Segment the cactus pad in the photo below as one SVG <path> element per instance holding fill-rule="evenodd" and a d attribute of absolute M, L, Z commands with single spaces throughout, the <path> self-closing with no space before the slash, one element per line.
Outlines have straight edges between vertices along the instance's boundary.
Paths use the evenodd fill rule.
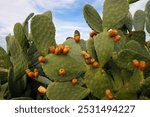
<path fill-rule="evenodd" d="M 105 0 L 104 4 L 103 17 L 103 28 L 107 28 L 108 29 L 112 28 L 127 16 L 129 9 L 129 5 L 127 1 L 128 0 Z"/>
<path fill-rule="evenodd" d="M 44 15 L 37 15 L 33 17 L 31 21 L 31 31 L 34 43 L 35 43 L 36 47 L 38 50 L 38 51 L 42 53 L 42 55 L 47 55 L 49 52 L 49 48 L 51 45 L 55 45 L 55 38 L 54 40 L 55 34 L 55 30 L 54 25 L 51 19 L 48 17 Z"/>
<path fill-rule="evenodd" d="M 94 46 L 98 57 L 99 63 L 100 61 L 100 66 L 102 67 L 108 62 L 112 55 L 112 53 L 114 49 L 114 43 L 112 38 L 110 38 L 109 34 L 106 30 L 105 32 L 99 34 L 95 37 L 94 42 Z"/>
<path fill-rule="evenodd" d="M 134 27 L 135 30 L 138 31 L 144 31 L 145 21 L 145 12 L 141 10 L 139 10 L 135 12 L 134 17 L 133 23 Z"/>
<path fill-rule="evenodd" d="M 68 55 L 67 56 L 65 55 L 58 55 L 50 54 L 46 56 L 46 63 L 45 63 L 42 65 L 43 69 L 43 70 L 48 77 L 52 80 L 57 81 L 67 81 L 71 80 L 77 76 L 79 75 L 77 74 L 81 71 L 85 71 L 85 66 L 81 64 L 76 60 Z M 65 71 L 65 75 L 59 75 L 58 71 L 61 69 L 64 69 Z"/>
<path fill-rule="evenodd" d="M 96 32 L 101 32 L 102 30 L 102 20 L 100 16 L 94 8 L 93 6 L 92 8 L 92 6 L 88 4 L 84 6 L 83 11 L 84 16 L 86 21 L 93 31 L 94 30 Z"/>
<path fill-rule="evenodd" d="M 53 100 L 80 100 L 85 98 L 89 93 L 90 92 L 89 89 L 84 88 L 78 85 L 73 86 L 71 83 L 72 82 L 66 82 L 58 83 L 60 82 L 55 82 L 51 84 L 50 84 L 47 89 L 46 96 L 47 94 L 48 99 Z"/>

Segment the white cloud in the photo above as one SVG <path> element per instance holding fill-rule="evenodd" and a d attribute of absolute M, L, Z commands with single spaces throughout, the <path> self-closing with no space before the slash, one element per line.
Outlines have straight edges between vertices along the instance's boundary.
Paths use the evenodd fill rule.
<path fill-rule="evenodd" d="M 77 0 L 33 0 L 29 2 L 33 5 L 35 6 L 33 7 L 37 7 L 37 6 L 44 9 L 51 9 L 52 10 L 66 8 L 64 9 L 72 7 L 74 4 L 75 2 L 76 4 Z"/>

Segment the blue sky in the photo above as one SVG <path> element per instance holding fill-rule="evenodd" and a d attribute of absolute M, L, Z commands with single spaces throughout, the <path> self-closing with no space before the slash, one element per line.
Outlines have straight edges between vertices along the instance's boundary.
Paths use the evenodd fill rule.
<path fill-rule="evenodd" d="M 88 39 L 89 35 L 88 35 L 91 30 L 86 23 L 83 16 L 82 11 L 83 6 L 87 3 L 89 3 L 95 7 L 101 15 L 102 13 L 102 9 L 104 0 L 0 0 L 0 46 L 6 48 L 5 37 L 9 33 L 13 34 L 13 27 L 15 23 L 19 22 L 23 22 L 26 17 L 29 13 L 33 12 L 36 14 L 44 12 L 48 10 L 51 10 L 53 14 L 53 19 L 56 29 L 56 39 L 58 43 L 62 43 L 66 38 L 66 37 L 74 35 L 73 34 L 74 30 L 79 30 L 81 33 L 81 37 L 85 39 Z M 130 8 L 131 13 L 134 14 L 135 11 L 139 9 L 144 9 L 144 7 L 148 0 L 141 0 L 135 4 L 131 5 Z"/>

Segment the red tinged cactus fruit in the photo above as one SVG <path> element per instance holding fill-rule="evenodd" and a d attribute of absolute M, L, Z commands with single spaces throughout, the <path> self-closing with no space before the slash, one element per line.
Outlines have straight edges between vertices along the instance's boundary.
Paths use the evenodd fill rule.
<path fill-rule="evenodd" d="M 37 78 L 38 78 L 39 74 L 38 72 L 34 72 L 34 77 Z"/>
<path fill-rule="evenodd" d="M 63 75 L 61 76 L 65 75 L 65 70 L 63 69 L 59 69 L 59 75 Z"/>
<path fill-rule="evenodd" d="M 45 63 L 46 61 L 45 57 L 41 56 L 38 58 L 38 61 L 41 63 Z"/>
<path fill-rule="evenodd" d="M 92 65 L 94 69 L 95 68 L 98 68 L 99 67 L 99 63 L 95 61 Z"/>
<path fill-rule="evenodd" d="M 26 74 L 30 73 L 31 71 L 32 70 L 28 69 L 26 70 Z"/>
<path fill-rule="evenodd" d="M 97 35 L 97 33 L 93 31 L 91 32 L 90 33 L 90 37 L 92 38 Z"/>
<path fill-rule="evenodd" d="M 91 63 L 90 59 L 86 59 L 85 61 L 87 65 L 90 65 Z"/>
<path fill-rule="evenodd" d="M 72 82 L 71 80 L 72 85 L 76 85 L 78 81 L 77 79 L 72 79 Z"/>
<path fill-rule="evenodd" d="M 70 49 L 65 47 L 63 50 L 63 54 L 66 55 L 68 54 L 69 50 Z"/>
<path fill-rule="evenodd" d="M 122 36 L 118 35 L 114 37 L 114 42 L 116 42 L 120 41 L 121 37 Z"/>
<path fill-rule="evenodd" d="M 46 88 L 42 86 L 39 86 L 38 88 L 38 92 L 42 94 L 46 94 Z"/>
<path fill-rule="evenodd" d="M 86 51 L 82 51 L 81 53 L 84 57 L 87 53 Z"/>
<path fill-rule="evenodd" d="M 59 55 L 60 54 L 60 50 L 61 49 L 57 48 L 55 50 L 55 55 Z"/>
<path fill-rule="evenodd" d="M 55 48 L 56 47 L 52 46 L 50 48 L 50 53 L 55 53 Z"/>
<path fill-rule="evenodd" d="M 138 68 L 140 65 L 139 61 L 136 59 L 135 58 L 132 62 L 132 65 Z"/>
<path fill-rule="evenodd" d="M 30 78 L 34 78 L 34 73 L 33 72 L 29 72 L 28 75 Z"/>
<path fill-rule="evenodd" d="M 58 47 L 61 53 L 62 51 L 63 53 L 64 46 L 61 44 L 59 44 Z"/>
<path fill-rule="evenodd" d="M 113 29 L 109 31 L 109 36 L 111 37 L 115 37 L 118 33 L 119 32 L 115 29 Z"/>
<path fill-rule="evenodd" d="M 84 56 L 85 59 L 89 59 L 91 57 L 89 53 L 88 55 L 87 52 Z"/>
<path fill-rule="evenodd" d="M 113 98 L 111 91 L 108 89 L 106 89 L 105 94 L 106 97 L 110 100 L 114 99 Z"/>
<path fill-rule="evenodd" d="M 145 61 L 140 61 L 139 65 L 140 63 L 139 67 L 141 71 L 144 71 L 146 69 L 146 65 L 147 66 Z"/>
<path fill-rule="evenodd" d="M 93 58 L 90 59 L 91 64 L 93 64 L 95 61 L 95 59 Z"/>

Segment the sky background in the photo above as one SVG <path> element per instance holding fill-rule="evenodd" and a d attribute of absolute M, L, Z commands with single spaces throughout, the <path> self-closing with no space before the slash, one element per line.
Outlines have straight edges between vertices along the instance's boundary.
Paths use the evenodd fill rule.
<path fill-rule="evenodd" d="M 81 38 L 88 39 L 89 35 L 89 32 L 91 32 L 91 30 L 86 23 L 83 16 L 82 9 L 84 5 L 88 3 L 94 6 L 102 17 L 102 12 L 104 0 L 0 0 L 0 45 L 4 48 L 6 48 L 5 36 L 9 34 L 9 33 L 13 34 L 13 27 L 15 23 L 20 22 L 22 23 L 28 15 L 29 13 L 33 12 L 36 14 L 42 13 L 48 10 L 51 10 L 53 14 L 53 19 L 56 29 L 56 39 L 57 43 L 61 43 L 67 38 L 65 37 L 73 36 L 74 30 L 79 30 L 81 34 Z M 134 4 L 130 5 L 130 12 L 134 15 L 135 11 L 140 9 L 144 10 L 146 4 L 148 0 L 140 0 L 140 1 Z"/>

